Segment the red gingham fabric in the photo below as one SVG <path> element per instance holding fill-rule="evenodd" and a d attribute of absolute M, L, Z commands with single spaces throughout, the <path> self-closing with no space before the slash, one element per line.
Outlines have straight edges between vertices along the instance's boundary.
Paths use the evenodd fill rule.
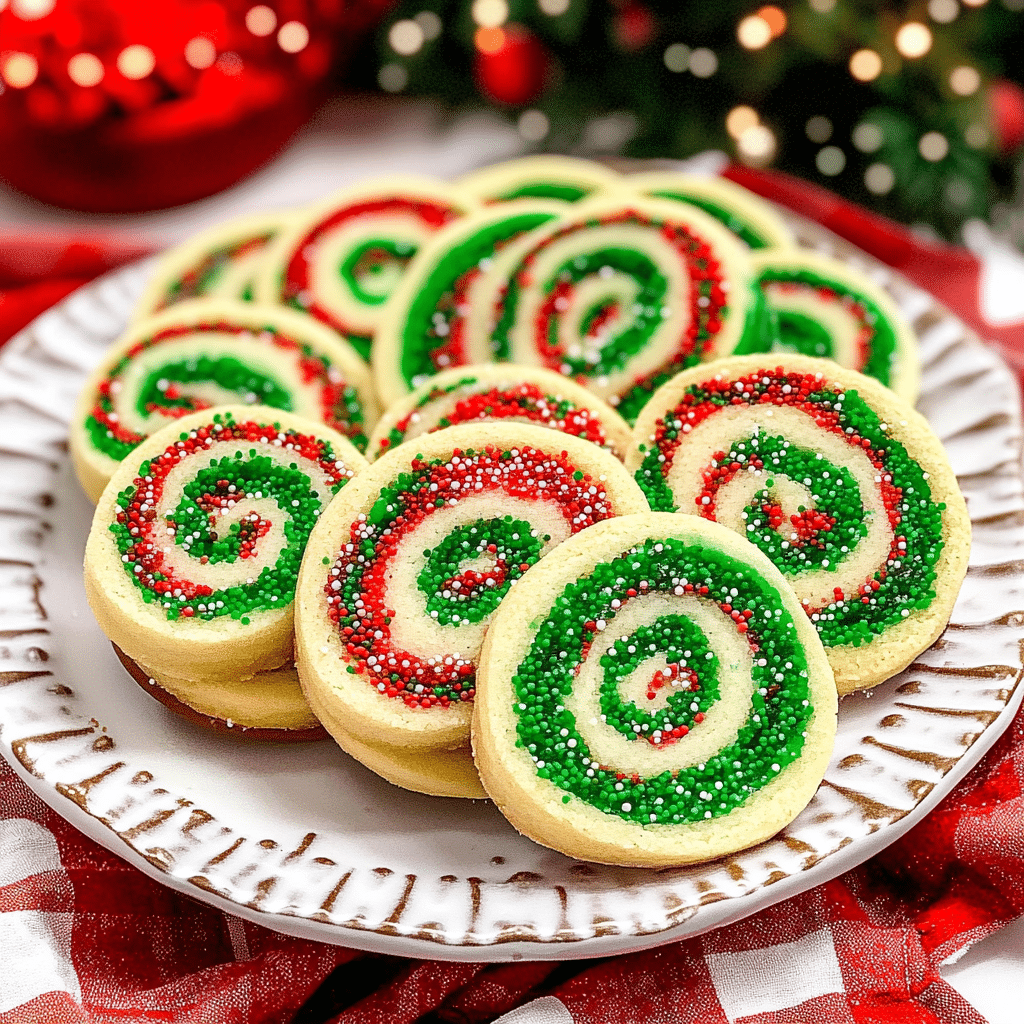
<path fill-rule="evenodd" d="M 484 1024 L 540 995 L 554 995 L 555 1020 L 585 1024 L 984 1024 L 983 1019 L 938 975 L 938 963 L 1024 913 L 1024 712 L 976 769 L 917 827 L 870 862 L 827 884 L 711 934 L 649 951 L 590 963 L 453 964 L 376 956 L 277 935 L 169 891 L 85 838 L 44 805 L 0 761 L 0 1024 L 128 1024 L 163 1021 L 179 1024 L 415 1024 Z M 966 251 L 919 242 L 908 232 L 817 189 L 777 174 L 733 169 L 730 176 L 846 236 L 923 285 L 1010 355 L 1024 354 L 1024 324 L 997 331 L 985 326 L 977 305 L 978 263 Z M 89 277 L 139 253 L 137 246 L 100 245 L 68 249 L 23 238 L 16 244 L 0 239 L 0 341 L 52 302 Z M 27 1000 L 12 1003 L 30 975 L 50 979 Z M 27 268 L 18 251 L 37 254 Z"/>

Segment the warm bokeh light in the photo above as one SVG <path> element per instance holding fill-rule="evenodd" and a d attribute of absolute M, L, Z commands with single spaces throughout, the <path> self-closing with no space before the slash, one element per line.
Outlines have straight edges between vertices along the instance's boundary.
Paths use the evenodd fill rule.
<path fill-rule="evenodd" d="M 486 28 L 482 27 L 477 29 L 474 35 L 474 44 L 481 53 L 490 54 L 499 52 L 505 46 L 505 32 L 500 28 Z"/>
<path fill-rule="evenodd" d="M 471 9 L 471 15 L 475 23 L 479 26 L 487 28 L 498 28 L 505 24 L 509 16 L 509 9 L 507 0 L 474 0 Z"/>
<path fill-rule="evenodd" d="M 737 139 L 737 151 L 740 157 L 746 162 L 756 164 L 767 164 L 774 155 L 776 148 L 776 140 L 774 134 L 766 125 L 757 124 L 747 128 Z"/>
<path fill-rule="evenodd" d="M 810 140 L 818 144 L 823 144 L 830 138 L 833 132 L 833 125 L 830 119 L 821 115 L 816 115 L 807 120 L 805 127 L 805 133 Z"/>
<path fill-rule="evenodd" d="M 830 13 L 835 8 L 837 0 L 809 0 L 809 6 L 818 13 L 823 14 Z"/>
<path fill-rule="evenodd" d="M 966 5 L 970 7 L 979 7 L 984 5 L 988 0 L 962 0 Z"/>
<path fill-rule="evenodd" d="M 930 17 L 939 24 L 947 24 L 955 20 L 959 13 L 959 5 L 957 0 L 929 0 L 927 9 Z"/>
<path fill-rule="evenodd" d="M 824 147 L 817 153 L 815 161 L 816 166 L 820 173 L 827 176 L 835 176 L 842 172 L 846 165 L 846 154 L 838 147 L 833 145 Z"/>
<path fill-rule="evenodd" d="M 289 53 L 299 53 L 309 44 L 309 32 L 307 27 L 301 22 L 293 20 L 282 25 L 278 32 L 277 37 L 278 44 L 283 51 Z"/>
<path fill-rule="evenodd" d="M 186 62 L 192 67 L 198 70 L 203 70 L 212 66 L 216 59 L 217 55 L 216 49 L 212 41 L 203 36 L 196 36 L 186 44 L 184 52 Z"/>
<path fill-rule="evenodd" d="M 922 57 L 931 49 L 933 38 L 931 31 L 923 24 L 919 22 L 908 22 L 901 26 L 895 36 L 895 42 L 896 48 L 901 55 L 909 59 L 914 59 Z"/>
<path fill-rule="evenodd" d="M 877 195 L 884 195 L 891 191 L 895 184 L 895 174 L 887 164 L 877 162 L 870 165 L 865 171 L 864 177 L 865 185 L 870 192 Z"/>
<path fill-rule="evenodd" d="M 25 21 L 38 20 L 49 15 L 54 9 L 56 0 L 15 0 L 12 4 L 12 12 L 19 18 Z"/>
<path fill-rule="evenodd" d="M 123 49 L 117 57 L 117 68 L 124 77 L 131 80 L 140 80 L 151 74 L 155 67 L 155 56 L 152 50 L 147 46 L 139 44 L 133 44 Z"/>
<path fill-rule="evenodd" d="M 737 26 L 737 39 L 743 47 L 754 50 L 763 48 L 772 40 L 772 31 L 769 23 L 758 15 L 751 15 L 742 19 Z"/>
<path fill-rule="evenodd" d="M 539 0 L 539 7 L 542 12 L 550 16 L 557 16 L 565 13 L 568 9 L 570 5 L 570 0 Z"/>
<path fill-rule="evenodd" d="M 878 53 L 870 49 L 861 49 L 853 54 L 850 59 L 849 68 L 851 75 L 858 80 L 865 82 L 871 81 L 878 77 L 882 69 L 882 62 Z"/>
<path fill-rule="evenodd" d="M 422 29 L 425 40 L 430 41 L 435 39 L 441 34 L 443 26 L 441 19 L 434 11 L 421 11 L 413 19 Z"/>
<path fill-rule="evenodd" d="M 265 37 L 271 35 L 277 27 L 277 15 L 273 9 L 265 5 L 258 5 L 249 9 L 245 16 L 245 24 L 250 33 L 258 37 Z"/>
<path fill-rule="evenodd" d="M 950 86 L 954 93 L 961 96 L 971 96 L 979 89 L 981 82 L 980 74 L 975 68 L 968 66 L 961 66 L 956 68 L 950 73 L 949 80 Z"/>
<path fill-rule="evenodd" d="M 546 137 L 550 129 L 550 123 L 548 117 L 541 111 L 534 109 L 523 111 L 518 120 L 518 129 L 521 135 L 526 141 L 537 142 Z"/>
<path fill-rule="evenodd" d="M 686 71 L 688 67 L 691 54 L 691 49 L 686 45 L 678 42 L 669 45 L 664 52 L 663 58 L 665 66 L 672 72 L 679 73 Z"/>
<path fill-rule="evenodd" d="M 748 128 L 754 127 L 760 123 L 759 115 L 751 106 L 741 105 L 733 108 L 726 117 L 725 124 L 727 131 L 733 138 L 738 140 Z"/>
<path fill-rule="evenodd" d="M 975 123 L 967 127 L 964 132 L 964 136 L 965 140 L 972 148 L 981 149 L 987 146 L 991 139 L 991 134 L 988 128 L 984 124 Z"/>
<path fill-rule="evenodd" d="M 857 149 L 865 153 L 873 153 L 880 149 L 884 141 L 883 133 L 877 125 L 867 122 L 862 122 L 856 126 L 852 134 L 852 141 Z"/>
<path fill-rule="evenodd" d="M 718 68 L 718 58 L 713 51 L 705 47 L 701 47 L 692 51 L 689 61 L 689 71 L 698 78 L 707 78 L 713 76 Z"/>
<path fill-rule="evenodd" d="M 382 66 L 378 73 L 378 84 L 387 92 L 396 93 L 405 88 L 408 83 L 408 72 L 402 65 L 395 63 L 387 63 Z"/>
<path fill-rule="evenodd" d="M 30 87 L 38 75 L 38 64 L 35 58 L 30 54 L 21 52 L 11 52 L 4 58 L 0 72 L 4 81 L 9 86 L 17 89 Z"/>
<path fill-rule="evenodd" d="M 778 7 L 773 5 L 769 5 L 763 7 L 756 12 L 758 16 L 768 24 L 773 38 L 780 36 L 785 32 L 788 23 L 786 14 Z"/>
<path fill-rule="evenodd" d="M 100 83 L 104 76 L 104 67 L 99 58 L 93 54 L 83 52 L 72 57 L 68 62 L 68 75 L 75 84 L 84 87 L 92 87 Z"/>
<path fill-rule="evenodd" d="M 389 30 L 388 39 L 391 48 L 397 53 L 404 56 L 412 56 L 420 50 L 424 42 L 424 32 L 419 23 L 411 19 L 403 19 L 394 23 Z"/>
<path fill-rule="evenodd" d="M 918 144 L 918 148 L 922 157 L 931 162 L 936 162 L 945 158 L 949 151 L 949 144 L 947 138 L 939 132 L 931 131 L 922 136 Z"/>

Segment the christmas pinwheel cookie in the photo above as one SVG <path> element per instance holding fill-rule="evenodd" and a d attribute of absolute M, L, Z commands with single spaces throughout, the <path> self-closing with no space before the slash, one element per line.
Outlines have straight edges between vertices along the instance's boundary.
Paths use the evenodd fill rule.
<path fill-rule="evenodd" d="M 217 732 L 249 739 L 283 742 L 303 742 L 326 739 L 329 735 L 312 713 L 302 693 L 294 665 L 258 672 L 250 677 L 212 681 L 197 681 L 155 672 L 131 659 L 115 646 L 115 651 L 128 673 L 144 690 L 170 710 L 191 722 Z"/>
<path fill-rule="evenodd" d="M 156 679 L 183 680 L 194 683 L 232 684 L 291 662 L 293 651 L 293 602 L 296 576 L 308 536 L 323 511 L 354 474 L 365 467 L 365 460 L 344 437 L 316 422 L 262 406 L 224 406 L 186 416 L 145 440 L 122 463 L 97 504 L 85 554 L 85 582 L 88 599 L 101 628 L 112 642 Z"/>
<path fill-rule="evenodd" d="M 204 300 L 179 304 L 133 326 L 107 354 L 88 379 L 79 399 L 70 433 L 70 443 L 75 469 L 84 490 L 95 502 L 118 465 L 143 439 L 184 414 L 218 405 L 236 403 L 268 405 L 326 423 L 362 449 L 379 412 L 366 364 L 334 332 L 307 316 L 285 309 L 224 300 Z"/>
<path fill-rule="evenodd" d="M 536 227 L 555 220 L 566 206 L 549 200 L 517 200 L 473 212 L 435 233 L 411 262 L 382 313 L 373 344 L 372 360 L 376 389 L 385 405 L 390 405 L 442 369 L 493 359 L 491 347 L 481 330 L 470 346 L 470 318 L 480 302 L 486 271 L 509 244 Z"/>
<path fill-rule="evenodd" d="M 481 656 L 472 732 L 473 753 L 484 787 L 506 817 L 526 836 L 572 857 L 627 866 L 681 865 L 724 856 L 768 839 L 794 819 L 814 795 L 831 757 L 836 731 L 837 693 L 822 645 L 781 573 L 755 548 L 718 524 L 690 517 L 650 513 L 609 520 L 570 540 L 537 563 L 503 602 L 489 628 Z"/>
<path fill-rule="evenodd" d="M 827 358 L 877 379 L 913 405 L 919 390 L 919 363 L 916 335 L 890 295 L 864 274 L 848 265 L 822 255 L 795 250 L 757 252 L 752 258 L 756 279 L 777 322 L 778 338 L 772 350 Z"/>
<path fill-rule="evenodd" d="M 636 424 L 633 450 L 626 462 L 656 510 L 677 511 L 723 523 L 760 548 L 779 568 L 797 594 L 827 650 L 840 693 L 875 685 L 907 667 L 944 630 L 967 568 L 971 525 L 957 483 L 940 443 L 922 416 L 876 381 L 828 361 L 793 355 L 781 357 L 763 355 L 731 358 L 681 373 L 656 393 Z"/>
<path fill-rule="evenodd" d="M 725 227 L 702 211 L 679 203 L 640 197 L 592 199 L 569 208 L 565 217 L 536 229 L 511 245 L 487 272 L 476 316 L 470 322 L 471 349 L 479 337 L 492 342 L 498 356 L 520 364 L 544 366 L 576 380 L 610 402 L 630 423 L 656 386 L 685 366 L 729 354 L 742 342 L 761 343 L 763 328 L 751 283 L 749 252 Z"/>
<path fill-rule="evenodd" d="M 751 249 L 778 248 L 790 248 L 796 245 L 793 233 L 779 214 L 766 202 L 748 190 L 726 179 L 718 177 L 690 175 L 669 171 L 654 171 L 628 175 L 623 178 L 624 185 L 644 195 L 676 201 L 700 208 L 722 223 Z"/>
<path fill-rule="evenodd" d="M 484 167 L 458 179 L 457 186 L 485 202 L 507 201 L 524 198 L 537 198 L 573 202 L 618 188 L 623 177 L 609 168 L 589 160 L 555 155 L 536 155 Z"/>
<path fill-rule="evenodd" d="M 484 423 L 450 427 L 388 452 L 355 479 L 316 525 L 299 574 L 296 611 L 296 663 L 309 705 L 344 748 L 392 782 L 424 792 L 469 796 L 481 795 L 469 756 L 469 728 L 477 659 L 488 620 L 508 592 L 547 550 L 604 519 L 649 508 L 640 490 L 616 458 L 595 445 L 529 423 Z M 453 766 L 442 785 L 428 767 L 440 756 Z M 421 778 L 409 778 L 409 756 L 427 754 Z M 473 785 L 457 786 L 458 779 L 468 777 Z"/>
<path fill-rule="evenodd" d="M 143 294 L 133 310 L 133 320 L 137 321 L 173 304 L 197 298 L 228 298 L 248 301 L 252 299 L 257 266 L 269 243 L 292 215 L 283 211 L 251 215 L 219 224 L 192 237 L 162 254 L 156 264 Z"/>
<path fill-rule="evenodd" d="M 429 179 L 409 175 L 378 179 L 351 187 L 308 209 L 277 237 L 262 262 L 255 297 L 263 303 L 278 303 L 302 310 L 344 335 L 366 359 L 385 304 L 401 279 L 408 263 L 432 234 L 480 204 L 464 190 Z"/>
<path fill-rule="evenodd" d="M 632 442 L 632 430 L 613 409 L 583 387 L 552 371 L 537 367 L 487 363 L 475 366 L 458 367 L 437 374 L 408 395 L 392 404 L 375 428 L 368 449 L 371 458 L 424 434 L 463 423 L 486 420 L 508 420 L 532 423 L 593 442 L 623 459 Z"/>

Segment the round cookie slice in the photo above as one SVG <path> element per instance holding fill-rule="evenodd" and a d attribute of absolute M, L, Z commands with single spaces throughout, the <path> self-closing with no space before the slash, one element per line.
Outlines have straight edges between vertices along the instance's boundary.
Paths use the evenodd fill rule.
<path fill-rule="evenodd" d="M 548 200 L 518 200 L 473 212 L 437 232 L 414 257 L 382 313 L 373 344 L 372 363 L 376 388 L 384 404 L 389 406 L 437 372 L 460 365 L 491 360 L 490 346 L 480 343 L 470 346 L 469 320 L 480 300 L 485 271 L 494 264 L 495 258 L 513 242 L 527 232 L 558 217 L 566 205 Z"/>
<path fill-rule="evenodd" d="M 669 171 L 653 171 L 627 175 L 623 179 L 623 185 L 644 195 L 681 202 L 701 209 L 719 221 L 753 250 L 768 248 L 792 248 L 797 245 L 793 232 L 772 206 L 750 191 L 724 178 L 692 175 Z"/>
<path fill-rule="evenodd" d="M 791 352 L 829 359 L 879 380 L 912 405 L 918 397 L 920 373 L 916 334 L 890 295 L 858 269 L 822 255 L 800 250 L 756 252 L 752 258 L 756 280 L 778 325 L 777 339 L 770 351 Z"/>
<path fill-rule="evenodd" d="M 147 437 L 180 416 L 217 405 L 239 403 L 268 405 L 325 423 L 363 449 L 379 411 L 366 364 L 333 331 L 309 317 L 290 310 L 225 300 L 199 300 L 174 306 L 133 326 L 105 355 L 82 389 L 69 433 L 75 471 L 87 495 L 95 502 L 122 459 Z"/>
<path fill-rule="evenodd" d="M 362 356 L 369 359 L 371 344 L 386 302 L 401 279 L 409 262 L 432 234 L 480 204 L 464 190 L 424 177 L 405 175 L 372 180 L 352 186 L 303 211 L 288 228 L 277 237 L 262 262 L 255 289 L 258 301 L 292 306 L 315 317 L 345 336 Z"/>
<path fill-rule="evenodd" d="M 408 395 L 390 405 L 371 436 L 368 452 L 372 458 L 424 434 L 462 423 L 490 420 L 508 420 L 533 423 L 596 443 L 621 458 L 631 445 L 632 430 L 613 409 L 585 388 L 552 371 L 537 367 L 487 363 L 474 366 L 457 367 L 437 374 Z"/>
<path fill-rule="evenodd" d="M 470 347 L 479 336 L 492 341 L 500 356 L 505 349 L 514 363 L 547 367 L 574 379 L 614 405 L 629 423 L 656 387 L 683 367 L 731 353 L 753 332 L 759 344 L 763 327 L 756 315 L 747 249 L 717 221 L 700 210 L 669 201 L 619 195 L 576 204 L 559 220 L 539 227 L 508 247 L 487 273 L 475 316 L 470 322 Z"/>
<path fill-rule="evenodd" d="M 623 177 L 606 166 L 584 159 L 555 155 L 533 155 L 481 168 L 462 177 L 455 184 L 486 203 L 528 198 L 555 200 L 569 203 L 578 201 L 619 187 Z"/>
<path fill-rule="evenodd" d="M 482 650 L 472 730 L 473 752 L 485 789 L 515 827 L 534 840 L 575 858 L 628 866 L 671 866 L 710 860 L 763 842 L 792 821 L 813 797 L 831 757 L 836 731 L 837 692 L 823 647 L 784 578 L 761 552 L 722 526 L 690 517 L 650 513 L 607 520 L 559 547 L 530 570 L 494 616 Z"/>
<path fill-rule="evenodd" d="M 114 645 L 115 652 L 128 673 L 144 690 L 169 709 L 187 720 L 221 733 L 257 740 L 277 742 L 308 742 L 327 738 L 328 733 L 313 715 L 303 696 L 293 664 L 261 672 L 245 679 L 234 678 L 215 682 L 198 682 L 151 671 L 130 658 Z"/>
<path fill-rule="evenodd" d="M 487 623 L 499 603 L 531 565 L 556 544 L 606 518 L 648 508 L 642 494 L 618 459 L 593 444 L 530 424 L 486 423 L 453 427 L 427 435 L 384 455 L 351 483 L 313 530 L 299 576 L 296 611 L 296 662 L 307 701 L 329 729 L 377 748 L 402 748 L 409 752 L 450 750 L 467 745 L 477 657 Z"/>
<path fill-rule="evenodd" d="M 249 215 L 215 225 L 162 253 L 133 312 L 133 321 L 138 321 L 176 303 L 199 298 L 222 298 L 252 301 L 257 267 L 269 243 L 294 214 L 290 212 L 279 211 Z"/>
<path fill-rule="evenodd" d="M 84 576 L 87 597 L 101 628 L 113 643 L 157 678 L 164 676 L 195 682 L 234 682 L 292 661 L 294 585 L 306 540 L 320 514 L 365 461 L 346 439 L 323 425 L 267 407 L 227 406 L 192 414 L 152 435 L 124 460 L 98 501 L 86 547 Z"/>
<path fill-rule="evenodd" d="M 758 546 L 781 570 L 797 594 L 827 649 L 840 693 L 871 687 L 904 669 L 942 634 L 967 569 L 971 521 L 941 444 L 923 417 L 875 380 L 827 361 L 797 355 L 734 357 L 681 373 L 657 392 L 636 423 L 633 452 L 625 460 L 656 510 L 683 512 L 723 523 Z"/>

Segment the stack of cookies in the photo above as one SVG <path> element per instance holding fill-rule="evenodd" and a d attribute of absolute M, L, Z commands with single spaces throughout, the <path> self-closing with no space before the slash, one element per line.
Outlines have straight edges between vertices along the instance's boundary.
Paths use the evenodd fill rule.
<path fill-rule="evenodd" d="M 944 630 L 966 570 L 971 524 L 939 441 L 914 407 L 919 378 L 915 337 L 887 292 L 848 265 L 802 250 L 775 210 L 730 182 L 666 172 L 622 176 L 589 161 L 532 157 L 481 170 L 451 185 L 406 175 L 365 183 L 309 208 L 238 221 L 207 231 L 159 261 L 130 328 L 83 388 L 70 443 L 76 471 L 97 507 L 84 567 L 91 607 L 132 677 L 170 708 L 213 729 L 265 740 L 332 738 L 349 754 L 395 785 L 440 797 L 491 798 L 519 831 L 565 854 L 612 864 L 656 867 L 713 859 L 766 840 L 795 818 L 817 790 L 833 750 L 839 696 L 898 674 Z"/>

